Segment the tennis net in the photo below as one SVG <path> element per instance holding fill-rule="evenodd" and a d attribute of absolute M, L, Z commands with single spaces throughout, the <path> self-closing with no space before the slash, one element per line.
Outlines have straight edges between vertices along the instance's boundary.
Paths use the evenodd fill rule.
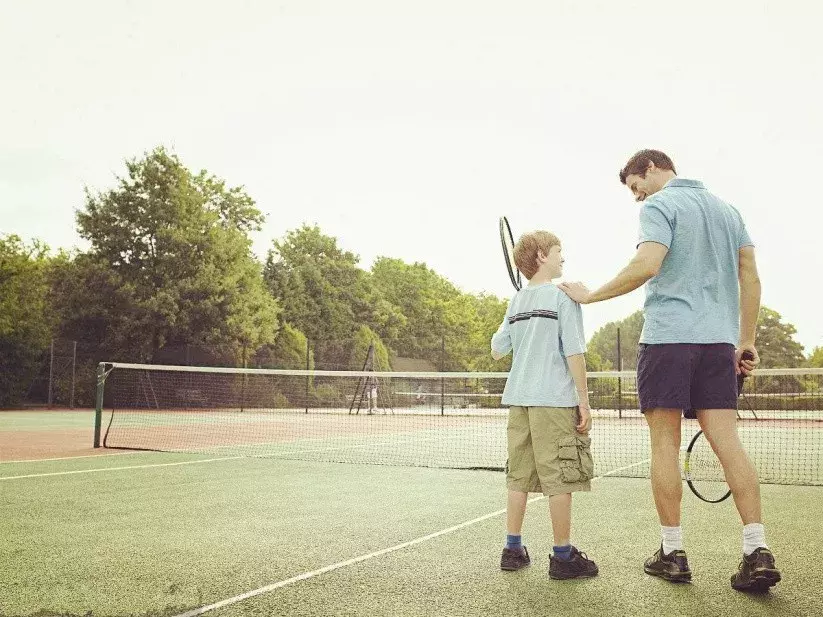
<path fill-rule="evenodd" d="M 507 409 L 500 403 L 507 373 L 422 373 L 243 369 L 101 363 L 98 375 L 98 411 L 96 415 L 95 446 L 352 463 L 500 470 L 505 469 Z M 738 415 L 739 432 L 764 483 L 823 485 L 823 369 L 762 369 L 747 380 Z M 596 475 L 648 477 L 650 452 L 647 428 L 638 407 L 635 372 L 590 372 L 588 380 L 593 419 L 591 435 Z M 699 429 L 696 420 L 683 420 L 683 447 Z"/>

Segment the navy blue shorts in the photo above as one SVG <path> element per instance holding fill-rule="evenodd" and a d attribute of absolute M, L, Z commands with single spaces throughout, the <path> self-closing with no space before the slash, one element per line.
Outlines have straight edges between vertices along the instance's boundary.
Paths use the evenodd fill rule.
<path fill-rule="evenodd" d="M 688 417 L 695 417 L 694 410 L 705 409 L 737 409 L 737 381 L 735 369 L 735 347 L 729 344 L 640 344 L 638 350 L 637 383 L 641 412 L 656 408 L 683 409 Z"/>

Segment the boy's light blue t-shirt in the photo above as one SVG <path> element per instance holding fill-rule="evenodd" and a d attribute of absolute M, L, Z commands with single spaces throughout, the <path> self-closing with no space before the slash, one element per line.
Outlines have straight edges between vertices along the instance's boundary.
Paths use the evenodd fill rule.
<path fill-rule="evenodd" d="M 739 249 L 753 244 L 738 211 L 708 191 L 700 181 L 674 178 L 661 190 L 646 199 L 641 206 L 639 243 L 650 241 L 665 245 L 669 249 L 658 274 L 646 283 L 645 320 L 640 342 L 647 344 L 689 343 L 705 344 L 720 343 L 739 344 Z"/>
<path fill-rule="evenodd" d="M 550 282 L 534 286 L 526 286 L 516 293 L 509 304 L 505 318 L 492 339 L 491 349 L 502 354 L 513 352 L 512 367 L 504 390 L 502 404 L 513 406 L 575 407 L 580 401 L 565 357 L 585 352 L 585 341 L 581 307 Z"/>

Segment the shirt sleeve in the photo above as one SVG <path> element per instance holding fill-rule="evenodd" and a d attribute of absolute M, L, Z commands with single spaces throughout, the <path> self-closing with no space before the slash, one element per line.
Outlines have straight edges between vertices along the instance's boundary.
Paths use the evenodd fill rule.
<path fill-rule="evenodd" d="M 558 306 L 558 317 L 560 341 L 564 356 L 570 356 L 584 353 L 586 350 L 581 304 L 573 301 L 563 294 L 561 294 L 561 300 Z"/>
<path fill-rule="evenodd" d="M 639 219 L 639 230 L 638 245 L 644 242 L 655 242 L 671 248 L 673 233 L 673 223 L 670 217 L 662 203 L 656 200 L 644 203 L 640 210 Z"/>
<path fill-rule="evenodd" d="M 755 246 L 749 235 L 742 217 L 738 214 L 740 226 L 738 237 L 738 249 L 748 246 Z"/>
<path fill-rule="evenodd" d="M 493 336 L 491 342 L 491 350 L 500 354 L 506 355 L 512 351 L 512 346 L 509 323 L 509 316 L 512 304 L 511 301 L 508 306 L 502 322 L 497 331 Z"/>

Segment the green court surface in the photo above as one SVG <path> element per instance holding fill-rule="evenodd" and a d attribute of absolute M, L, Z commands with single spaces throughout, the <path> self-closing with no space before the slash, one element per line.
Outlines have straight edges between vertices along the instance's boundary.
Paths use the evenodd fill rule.
<path fill-rule="evenodd" d="M 498 568 L 504 533 L 505 486 L 501 473 L 164 453 L 132 453 L 109 456 L 0 464 L 0 615 L 174 616 L 217 603 L 226 603 L 203 614 L 216 616 L 279 615 L 495 615 L 500 614 L 593 615 L 823 615 L 815 558 L 821 546 L 819 525 L 810 523 L 823 506 L 823 487 L 764 485 L 762 489 L 768 540 L 785 578 L 770 595 L 750 596 L 731 591 L 728 581 L 740 558 L 740 525 L 731 500 L 711 506 L 684 492 L 684 532 L 694 576 L 693 585 L 675 586 L 642 574 L 642 561 L 657 548 L 659 533 L 647 479 L 607 478 L 595 482 L 591 493 L 575 495 L 573 541 L 600 565 L 600 577 L 585 581 L 557 582 L 546 577 L 552 538 L 545 499 L 531 503 L 523 534 L 534 566 L 518 573 L 501 573 Z M 0 414 L 0 431 L 16 431 L 27 419 Z M 42 415 L 31 423 L 49 424 Z M 415 544 L 385 551 L 419 539 Z"/>

